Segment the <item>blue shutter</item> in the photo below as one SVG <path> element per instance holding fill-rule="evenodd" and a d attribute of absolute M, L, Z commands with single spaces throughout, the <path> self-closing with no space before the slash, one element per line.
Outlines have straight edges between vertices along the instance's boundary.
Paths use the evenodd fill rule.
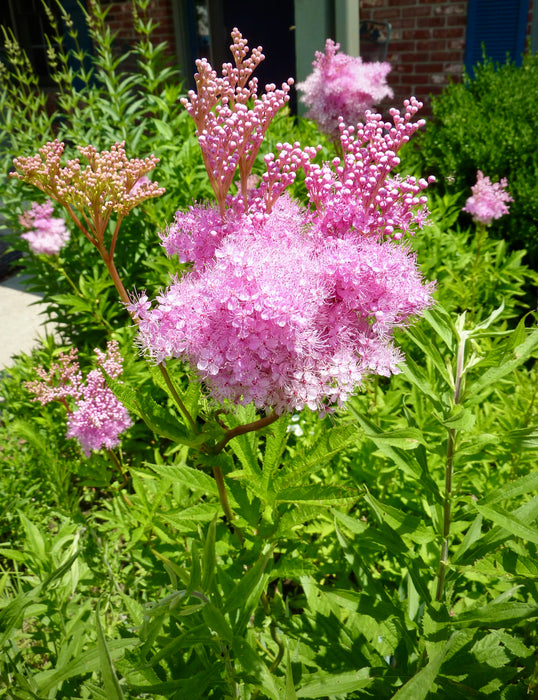
<path fill-rule="evenodd" d="M 477 63 L 482 61 L 482 45 L 485 46 L 486 56 L 496 62 L 505 63 L 507 55 L 520 66 L 522 54 L 525 48 L 529 0 L 469 0 L 468 7 L 465 60 L 465 64 L 468 74 L 473 75 L 473 66 Z"/>

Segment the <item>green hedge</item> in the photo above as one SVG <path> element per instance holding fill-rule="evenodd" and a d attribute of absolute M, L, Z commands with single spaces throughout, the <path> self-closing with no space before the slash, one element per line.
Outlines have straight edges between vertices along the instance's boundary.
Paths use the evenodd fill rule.
<path fill-rule="evenodd" d="M 467 76 L 462 83 L 452 83 L 432 101 L 433 119 L 414 142 L 419 151 L 422 172 L 432 172 L 438 176 L 440 190 L 447 192 L 453 187 L 465 191 L 475 183 L 477 169 L 481 170 L 495 181 L 506 176 L 509 190 L 515 201 L 510 205 L 511 214 L 494 223 L 492 230 L 507 240 L 513 248 L 526 247 L 534 264 L 538 259 L 538 151 L 536 147 L 538 128 L 538 56 L 529 53 L 524 56 L 522 67 L 509 62 L 501 66 L 488 60 L 476 66 L 474 80 Z"/>

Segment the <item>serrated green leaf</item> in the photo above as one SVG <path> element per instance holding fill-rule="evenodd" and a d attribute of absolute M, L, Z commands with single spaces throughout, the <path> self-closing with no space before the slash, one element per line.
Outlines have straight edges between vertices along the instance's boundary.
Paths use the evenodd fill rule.
<path fill-rule="evenodd" d="M 496 602 L 470 610 L 465 611 L 450 618 L 449 623 L 458 627 L 473 627 L 502 628 L 509 627 L 523 621 L 527 621 L 535 618 L 538 614 L 538 605 L 533 603 L 507 602 L 496 603 Z"/>
<path fill-rule="evenodd" d="M 183 529 L 188 521 L 198 522 L 203 521 L 211 521 L 220 511 L 220 505 L 216 503 L 214 504 L 198 504 L 185 508 L 174 511 L 164 513 L 160 513 L 159 517 L 163 520 L 173 525 L 179 529 Z"/>
<path fill-rule="evenodd" d="M 135 414 L 145 422 L 149 429 L 157 435 L 167 438 L 177 443 L 194 447 L 202 445 L 207 436 L 203 434 L 195 434 L 188 431 L 178 418 L 161 406 L 148 395 L 134 390 L 103 372 L 106 382 L 111 390 L 130 412 Z"/>
<path fill-rule="evenodd" d="M 173 482 L 177 482 L 182 484 L 194 491 L 200 491 L 214 495 L 218 495 L 218 489 L 214 479 L 204 472 L 184 465 L 160 465 L 147 463 L 147 466 L 154 472 L 161 476 L 169 479 Z"/>
<path fill-rule="evenodd" d="M 479 501 L 479 506 L 484 506 L 501 501 L 508 500 L 520 495 L 536 492 L 538 488 L 538 471 L 536 470 L 515 480 L 505 483 L 499 488 L 487 494 L 484 498 Z"/>
<path fill-rule="evenodd" d="M 367 687 L 374 681 L 370 676 L 370 668 L 363 668 L 356 671 L 347 672 L 338 674 L 316 674 L 317 678 L 308 682 L 300 687 L 296 692 L 297 698 L 323 698 L 333 695 L 344 695 Z"/>
<path fill-rule="evenodd" d="M 327 486 L 323 484 L 316 485 L 284 489 L 276 493 L 275 500 L 276 503 L 291 503 L 304 505 L 325 506 L 344 504 L 350 504 L 357 500 L 359 496 L 359 492 L 354 489 L 336 486 Z"/>
<path fill-rule="evenodd" d="M 312 447 L 301 452 L 286 464 L 285 469 L 279 471 L 275 483 L 275 489 L 280 490 L 290 487 L 301 481 L 305 474 L 313 473 L 349 445 L 352 440 L 357 434 L 356 426 L 344 425 L 335 427 L 323 432 Z"/>
<path fill-rule="evenodd" d="M 523 523 L 515 516 L 498 508 L 494 508 L 490 506 L 476 503 L 474 506 L 484 517 L 506 530 L 511 534 L 534 543 L 538 545 L 538 529 L 529 526 Z"/>

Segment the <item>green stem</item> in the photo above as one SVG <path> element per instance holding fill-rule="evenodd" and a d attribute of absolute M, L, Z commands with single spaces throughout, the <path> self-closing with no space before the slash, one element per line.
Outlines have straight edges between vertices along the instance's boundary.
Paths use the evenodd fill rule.
<path fill-rule="evenodd" d="M 123 479 L 123 481 L 119 488 L 123 488 L 128 482 L 128 476 L 123 469 L 122 465 L 120 461 L 115 454 L 112 449 L 107 449 L 107 452 L 111 460 L 118 469 Z"/>
<path fill-rule="evenodd" d="M 220 501 L 227 520 L 229 524 L 233 528 L 239 539 L 242 546 L 244 546 L 245 541 L 244 536 L 240 528 L 233 525 L 233 523 L 235 516 L 230 506 L 228 499 L 223 475 L 220 466 L 216 465 L 213 468 L 213 474 L 217 485 Z"/>
<path fill-rule="evenodd" d="M 471 321 L 474 317 L 476 292 L 476 285 L 479 274 L 478 266 L 483 245 L 486 241 L 488 236 L 487 227 L 483 224 L 477 224 L 476 239 L 477 246 L 476 253 L 471 272 L 471 294 L 470 307 Z"/>
<path fill-rule="evenodd" d="M 443 511 L 443 539 L 437 576 L 436 599 L 439 602 L 443 597 L 445 577 L 449 561 L 449 552 L 451 521 L 452 497 L 454 462 L 455 447 L 457 434 L 457 430 L 452 428 L 448 430 L 447 453 L 445 471 L 445 489 Z M 456 373 L 453 400 L 455 405 L 460 404 L 461 394 L 461 386 L 464 370 L 464 357 L 467 334 L 462 330 L 458 347 L 456 366 Z"/>
<path fill-rule="evenodd" d="M 284 645 L 278 634 L 276 621 L 274 619 L 272 614 L 270 604 L 267 595 L 264 590 L 261 595 L 261 603 L 266 616 L 271 618 L 270 627 L 270 633 L 273 640 L 277 646 L 278 651 L 269 668 L 269 672 L 272 673 L 276 670 L 283 658 L 285 650 Z M 252 700 L 255 700 L 258 696 L 260 691 L 258 688 L 252 695 Z"/>
<path fill-rule="evenodd" d="M 169 390 L 177 406 L 181 413 L 188 422 L 193 432 L 198 434 L 198 427 L 195 422 L 178 393 L 176 389 L 164 364 L 165 363 L 159 363 L 158 367 Z"/>

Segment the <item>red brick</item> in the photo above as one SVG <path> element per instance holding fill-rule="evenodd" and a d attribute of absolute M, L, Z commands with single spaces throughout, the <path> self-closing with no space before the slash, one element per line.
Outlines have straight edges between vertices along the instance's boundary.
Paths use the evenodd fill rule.
<path fill-rule="evenodd" d="M 419 73 L 433 73 L 438 72 L 443 70 L 444 64 L 439 62 L 437 63 L 421 63 L 417 62 L 413 67 L 415 74 Z"/>
<path fill-rule="evenodd" d="M 375 21 L 390 21 L 388 22 L 397 21 L 402 15 L 402 11 L 398 8 L 394 8 L 390 7 L 392 8 L 381 9 L 375 12 Z"/>
<path fill-rule="evenodd" d="M 425 5 L 420 5 L 409 10 L 416 17 L 431 17 L 433 13 L 433 8 L 431 4 L 423 4 Z"/>
<path fill-rule="evenodd" d="M 427 59 L 433 62 L 446 61 L 453 61 L 455 57 L 453 51 L 433 51 L 428 54 Z"/>

